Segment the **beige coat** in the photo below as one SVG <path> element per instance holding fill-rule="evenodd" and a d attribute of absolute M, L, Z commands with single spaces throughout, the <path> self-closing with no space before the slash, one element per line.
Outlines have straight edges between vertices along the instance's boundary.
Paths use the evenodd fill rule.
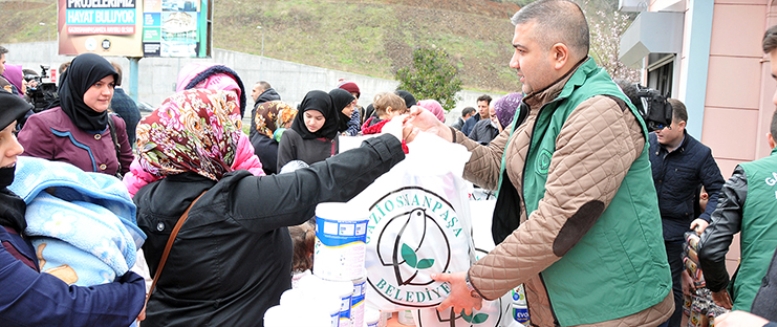
<path fill-rule="evenodd" d="M 561 258 L 557 254 L 559 243 L 572 247 L 576 241 L 559 239 L 559 231 L 580 206 L 592 200 L 597 200 L 609 205 L 631 165 L 640 155 L 646 141 L 640 124 L 628 109 L 624 110 L 615 100 L 602 96 L 595 96 L 579 105 L 568 118 L 556 140 L 556 151 L 552 156 L 544 197 L 530 219 L 526 218 L 525 206 L 521 205 L 520 226 L 487 256 L 476 263 L 469 271 L 472 284 L 483 297 L 490 300 L 496 299 L 520 284 L 525 284 L 532 325 L 555 326 L 554 318 L 547 293 L 539 273 Z M 543 91 L 529 95 L 524 100 L 530 107 L 529 115 L 510 139 L 511 128 L 507 128 L 487 146 L 479 145 L 460 132 L 456 132 L 455 140 L 473 153 L 463 172 L 465 178 L 487 189 L 497 189 L 503 152 L 505 156 L 506 172 L 513 186 L 521 193 L 522 174 L 535 120 L 541 107 L 558 96 L 573 71 Z M 622 319 L 596 325 L 604 326 L 624 324 L 628 326 L 656 325 L 666 320 L 672 311 L 671 291 L 666 300 L 646 310 Z"/>

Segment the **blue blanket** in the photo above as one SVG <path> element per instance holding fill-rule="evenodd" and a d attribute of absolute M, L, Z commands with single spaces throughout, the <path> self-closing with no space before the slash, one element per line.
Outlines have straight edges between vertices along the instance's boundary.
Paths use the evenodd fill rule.
<path fill-rule="evenodd" d="M 136 209 L 124 184 L 115 177 L 99 173 L 85 172 L 70 164 L 29 157 L 18 157 L 15 181 L 9 188 L 27 203 L 25 218 L 28 225 L 24 232 L 31 240 L 36 250 L 41 270 L 56 276 L 70 284 L 88 286 L 112 282 L 118 276 L 125 274 L 135 262 L 136 253 L 147 237 L 136 225 Z"/>

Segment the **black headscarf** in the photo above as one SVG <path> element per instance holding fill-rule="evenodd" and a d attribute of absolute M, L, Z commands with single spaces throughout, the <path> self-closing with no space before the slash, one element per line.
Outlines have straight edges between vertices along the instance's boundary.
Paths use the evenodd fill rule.
<path fill-rule="evenodd" d="M 342 113 L 342 110 L 352 102 L 355 98 L 352 94 L 345 90 L 337 88 L 330 91 L 329 94 L 332 99 L 333 105 L 335 109 L 339 114 L 339 121 L 338 132 L 345 132 L 348 128 L 348 122 L 352 118 Z"/>
<path fill-rule="evenodd" d="M 10 227 L 20 233 L 26 228 L 26 223 L 24 215 L 26 207 L 24 200 L 6 188 L 13 182 L 15 174 L 15 166 L 9 167 L 0 167 L 0 225 Z M 24 115 L 33 107 L 21 98 L 10 93 L 0 91 L 0 129 L 4 129 Z M 5 143 L 10 140 L 4 140 Z"/>
<path fill-rule="evenodd" d="M 405 102 L 407 108 L 409 108 L 417 104 L 417 102 L 413 95 L 409 92 L 405 90 L 398 90 L 394 93 L 398 95 L 399 95 Z"/>
<path fill-rule="evenodd" d="M 334 108 L 331 97 L 326 92 L 318 90 L 307 92 L 299 107 L 298 113 L 293 122 L 291 128 L 297 132 L 303 139 L 313 139 L 323 137 L 329 139 L 334 139 L 338 132 L 339 120 L 338 113 Z M 321 112 L 325 119 L 325 122 L 321 129 L 313 133 L 308 130 L 304 122 L 304 112 L 308 110 L 316 110 Z"/>
<path fill-rule="evenodd" d="M 90 87 L 107 76 L 113 76 L 115 81 L 118 77 L 118 74 L 107 60 L 100 56 L 92 53 L 85 53 L 74 58 L 66 71 L 61 76 L 62 82 L 58 91 L 60 105 L 62 109 L 78 128 L 88 131 L 102 131 L 106 128 L 109 117 L 107 111 L 99 113 L 95 111 L 84 103 L 83 96 Z"/>

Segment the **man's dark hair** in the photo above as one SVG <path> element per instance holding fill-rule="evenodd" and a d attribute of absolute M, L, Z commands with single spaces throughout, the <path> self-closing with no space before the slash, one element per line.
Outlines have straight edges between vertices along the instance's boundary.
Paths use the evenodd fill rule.
<path fill-rule="evenodd" d="M 681 101 L 672 98 L 668 98 L 667 101 L 672 107 L 672 121 L 682 121 L 687 122 L 688 116 L 686 107 Z"/>
<path fill-rule="evenodd" d="M 763 50 L 765 54 L 769 53 L 777 47 L 777 25 L 771 27 L 765 32 L 762 43 Z"/>
<path fill-rule="evenodd" d="M 71 65 L 71 61 L 68 61 L 61 64 L 58 69 L 58 73 L 60 74 L 60 77 L 64 71 Z"/>
<path fill-rule="evenodd" d="M 2 46 L 0 46 L 0 56 L 1 56 L 9 52 L 10 51 L 6 48 Z"/>
<path fill-rule="evenodd" d="M 776 109 L 773 115 L 770 127 L 770 134 L 771 132 L 773 139 L 774 137 L 776 142 L 777 140 L 777 111 Z"/>
<path fill-rule="evenodd" d="M 115 86 L 121 86 L 122 76 L 122 71 L 121 66 L 117 63 L 112 61 L 111 64 L 118 75 L 114 83 Z"/>
<path fill-rule="evenodd" d="M 477 102 L 484 101 L 486 101 L 489 105 L 492 100 L 492 99 L 489 95 L 483 94 L 485 95 L 482 95 L 477 98 Z"/>
<path fill-rule="evenodd" d="M 256 84 L 262 85 L 261 86 L 264 90 L 268 90 L 268 89 L 272 88 L 270 84 L 268 82 L 264 81 L 260 81 Z"/>
<path fill-rule="evenodd" d="M 472 107 L 467 107 L 462 110 L 461 116 L 464 117 L 468 115 L 473 114 L 475 113 L 476 109 Z"/>
<path fill-rule="evenodd" d="M 590 42 L 589 29 L 583 10 L 575 3 L 567 0 L 539 0 L 523 7 L 512 17 L 511 22 L 515 25 L 519 25 L 532 22 L 536 23 L 533 37 L 546 50 L 556 43 L 564 43 L 580 60 L 588 54 Z"/>

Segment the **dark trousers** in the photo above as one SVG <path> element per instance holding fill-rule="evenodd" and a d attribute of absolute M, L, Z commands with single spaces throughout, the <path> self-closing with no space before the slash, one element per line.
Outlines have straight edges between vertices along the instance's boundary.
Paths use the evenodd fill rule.
<path fill-rule="evenodd" d="M 659 326 L 661 327 L 680 327 L 681 324 L 683 299 L 681 274 L 684 267 L 682 260 L 684 241 L 682 240 L 678 240 L 676 241 L 665 241 L 667 256 L 671 272 L 673 285 L 672 289 L 675 303 L 675 310 L 669 320 Z"/>

